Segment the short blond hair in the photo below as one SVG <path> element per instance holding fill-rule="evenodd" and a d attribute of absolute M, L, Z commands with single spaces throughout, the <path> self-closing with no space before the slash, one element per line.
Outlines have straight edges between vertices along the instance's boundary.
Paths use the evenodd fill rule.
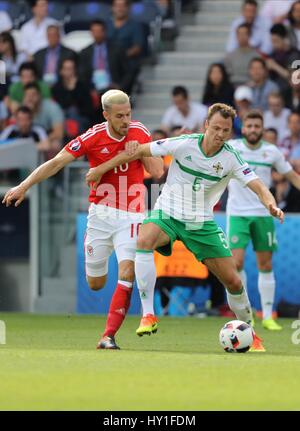
<path fill-rule="evenodd" d="M 209 121 L 212 117 L 214 114 L 219 113 L 223 118 L 228 119 L 226 118 L 231 118 L 233 122 L 237 114 L 234 108 L 228 105 L 221 103 L 216 103 L 212 105 L 211 105 L 209 109 L 208 110 L 207 120 Z"/>
<path fill-rule="evenodd" d="M 128 95 L 124 92 L 120 90 L 109 90 L 103 94 L 101 99 L 102 107 L 104 111 L 109 111 L 113 104 L 130 104 L 130 99 Z"/>

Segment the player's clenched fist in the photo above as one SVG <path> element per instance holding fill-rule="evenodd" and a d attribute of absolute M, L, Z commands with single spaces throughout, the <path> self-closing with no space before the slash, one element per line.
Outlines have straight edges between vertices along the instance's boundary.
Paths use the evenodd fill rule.
<path fill-rule="evenodd" d="M 25 198 L 26 190 L 23 186 L 19 185 L 9 190 L 5 195 L 2 201 L 2 203 L 6 205 L 6 207 L 10 206 L 14 200 L 15 202 L 15 207 L 19 206 L 24 199 Z"/>
<path fill-rule="evenodd" d="M 279 219 L 282 224 L 284 220 L 284 215 L 283 211 L 279 208 L 274 206 L 275 205 L 270 204 L 269 207 L 269 211 L 271 215 Z"/>
<path fill-rule="evenodd" d="M 125 144 L 125 150 L 127 155 L 130 156 L 134 156 L 137 152 L 140 145 L 137 141 L 130 141 Z"/>
<path fill-rule="evenodd" d="M 88 186 L 92 186 L 93 189 L 96 189 L 100 182 L 103 174 L 101 171 L 101 167 L 99 166 L 95 168 L 90 168 L 86 175 L 86 183 Z"/>

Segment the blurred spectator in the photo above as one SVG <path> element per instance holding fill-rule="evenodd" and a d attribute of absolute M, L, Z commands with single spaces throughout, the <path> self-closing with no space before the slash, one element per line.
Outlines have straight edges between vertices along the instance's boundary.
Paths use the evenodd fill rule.
<path fill-rule="evenodd" d="M 33 113 L 33 120 L 34 124 L 39 125 L 47 131 L 52 151 L 59 151 L 61 148 L 62 142 L 64 135 L 64 114 L 60 107 L 55 101 L 48 99 L 42 99 L 42 97 L 39 86 L 35 83 L 31 83 L 26 86 L 24 90 L 24 95 L 23 104 L 31 109 Z"/>
<path fill-rule="evenodd" d="M 289 115 L 288 121 L 288 125 L 287 136 L 279 143 L 279 147 L 285 156 L 293 165 L 293 166 L 298 173 L 300 173 L 300 163 L 299 165 L 300 157 L 300 114 L 294 112 Z"/>
<path fill-rule="evenodd" d="M 72 58 L 76 59 L 77 55 L 74 51 L 66 47 L 61 44 L 61 40 L 60 27 L 53 24 L 48 26 L 47 31 L 47 35 L 48 47 L 42 49 L 38 51 L 34 54 L 34 62 L 36 66 L 39 77 L 46 83 L 51 86 L 57 81 L 58 77 L 58 73 L 62 63 L 66 59 Z"/>
<path fill-rule="evenodd" d="M 114 45 L 120 45 L 124 50 L 127 61 L 127 66 L 131 76 L 131 80 L 130 85 L 128 85 L 129 90 L 127 92 L 130 94 L 140 70 L 142 56 L 145 45 L 145 34 L 142 25 L 130 18 L 130 0 L 113 0 L 112 7 L 112 19 L 108 22 L 107 35 L 109 42 Z"/>
<path fill-rule="evenodd" d="M 268 97 L 270 93 L 275 92 L 279 92 L 279 88 L 278 85 L 268 78 L 268 70 L 265 61 L 261 58 L 258 57 L 251 60 L 249 66 L 249 74 L 250 80 L 247 84 L 252 90 L 253 99 L 252 106 L 255 109 L 259 109 L 265 112 L 268 108 Z"/>
<path fill-rule="evenodd" d="M 278 133 L 276 129 L 274 128 L 265 128 L 263 132 L 263 140 L 277 146 L 278 144 Z"/>
<path fill-rule="evenodd" d="M 0 135 L 0 140 L 12 139 L 23 138 L 32 138 L 37 145 L 38 151 L 46 151 L 50 149 L 49 141 L 45 130 L 41 126 L 33 125 L 33 114 L 29 107 L 22 106 L 17 109 L 15 116 L 16 123 L 7 127 L 6 127 Z"/>
<path fill-rule="evenodd" d="M 291 47 L 288 37 L 288 33 L 286 27 L 282 24 L 276 24 L 271 27 L 270 34 L 271 32 L 271 37 L 273 50 L 269 57 L 266 60 L 266 64 L 270 73 L 270 78 L 276 82 L 282 90 L 283 90 L 289 86 L 289 75 L 290 77 L 289 69 L 294 61 L 300 59 L 300 52 L 294 48 Z"/>
<path fill-rule="evenodd" d="M 222 63 L 212 63 L 209 68 L 207 74 L 204 90 L 202 101 L 205 105 L 209 106 L 215 103 L 225 103 L 233 106 L 233 97 L 234 89 L 229 79 L 226 69 Z"/>
<path fill-rule="evenodd" d="M 238 47 L 238 43 L 236 34 L 236 30 L 239 25 L 245 23 L 250 26 L 251 30 L 250 46 L 264 53 L 271 53 L 271 45 L 270 36 L 268 32 L 272 22 L 265 18 L 258 15 L 258 4 L 256 0 L 244 0 L 242 7 L 242 14 L 237 18 L 232 23 L 228 40 L 226 50 L 227 52 L 231 52 Z"/>
<path fill-rule="evenodd" d="M 285 105 L 290 109 L 293 111 L 296 111 L 300 113 L 300 67 L 299 69 L 290 71 L 290 84 L 288 88 L 283 92 L 283 94 L 285 101 Z"/>
<path fill-rule="evenodd" d="M 257 57 L 257 53 L 256 49 L 252 48 L 249 43 L 250 40 L 251 30 L 250 26 L 247 24 L 242 24 L 237 27 L 236 32 L 238 47 L 231 52 L 227 54 L 224 60 L 224 64 L 228 73 L 230 80 L 234 86 L 238 86 L 244 84 L 248 79 L 248 66 L 251 59 Z"/>
<path fill-rule="evenodd" d="M 241 133 L 243 118 L 248 112 L 252 107 L 252 103 L 253 99 L 252 90 L 244 85 L 237 88 L 234 93 L 234 105 L 236 109 L 237 115 L 234 121 L 233 130 L 234 128 L 234 138 L 242 138 L 242 131 Z"/>
<path fill-rule="evenodd" d="M 280 93 L 270 93 L 268 97 L 268 110 L 264 114 L 264 124 L 265 128 L 273 128 L 277 130 L 278 136 L 279 142 L 287 135 L 288 118 L 291 112 L 289 109 L 284 107 L 284 103 L 283 98 Z"/>
<path fill-rule="evenodd" d="M 291 44 L 292 47 L 298 49 L 300 52 L 300 0 L 294 2 L 292 6 L 288 15 L 288 19 L 289 23 L 288 31 Z"/>
<path fill-rule="evenodd" d="M 24 53 L 17 53 L 15 42 L 13 36 L 8 32 L 2 32 L 0 35 L 0 59 L 5 62 L 6 72 L 6 77 L 9 83 L 14 82 L 18 80 L 19 76 L 18 77 L 19 68 L 22 63 L 26 61 L 27 57 Z"/>
<path fill-rule="evenodd" d="M 0 33 L 7 31 L 9 31 L 13 28 L 13 24 L 11 19 L 10 17 L 6 11 L 0 11 Z"/>
<path fill-rule="evenodd" d="M 128 61 L 122 48 L 120 45 L 107 41 L 106 32 L 106 26 L 104 22 L 100 20 L 95 20 L 90 24 L 90 29 L 94 42 L 82 51 L 80 55 L 80 75 L 85 82 L 90 86 L 95 89 L 101 94 L 111 88 L 117 88 L 122 90 L 129 94 L 132 86 L 132 74 L 130 69 L 127 65 Z"/>
<path fill-rule="evenodd" d="M 34 0 L 32 7 L 33 18 L 31 19 L 22 26 L 20 32 L 21 49 L 27 53 L 27 54 L 31 55 L 39 50 L 44 48 L 48 46 L 47 35 L 47 30 L 48 26 L 52 25 L 59 25 L 58 21 L 48 16 L 48 0 Z"/>
<path fill-rule="evenodd" d="M 59 73 L 59 79 L 52 89 L 52 93 L 54 98 L 64 111 L 66 118 L 76 120 L 79 126 L 79 130 L 74 135 L 78 135 L 91 126 L 94 114 L 92 100 L 89 89 L 86 84 L 79 80 L 76 67 L 76 63 L 74 59 L 64 59 L 61 65 Z"/>
<path fill-rule="evenodd" d="M 199 131 L 203 125 L 206 118 L 207 112 L 207 107 L 202 104 L 195 102 L 190 101 L 189 95 L 187 89 L 182 86 L 177 86 L 173 88 L 172 93 L 173 105 L 168 108 L 165 112 L 162 119 L 161 128 L 168 133 L 169 133 L 174 125 L 187 128 L 192 131 Z"/>
<path fill-rule="evenodd" d="M 31 83 L 36 82 L 40 90 L 42 98 L 47 98 L 51 97 L 51 93 L 49 88 L 47 84 L 42 81 L 38 81 L 38 77 L 36 68 L 33 62 L 27 62 L 20 65 L 19 74 L 20 81 L 14 83 L 9 86 L 8 93 L 9 98 L 8 102 L 9 108 L 13 114 L 21 103 L 24 97 L 24 90 L 25 86 Z"/>
<path fill-rule="evenodd" d="M 272 177 L 273 185 L 270 190 L 273 194 L 276 200 L 277 204 L 279 208 L 286 212 L 300 212 L 300 191 L 293 187 L 289 181 L 281 174 L 273 170 Z"/>
<path fill-rule="evenodd" d="M 265 0 L 263 4 L 259 15 L 262 17 L 272 21 L 273 24 L 282 23 L 287 19 L 288 15 L 288 13 L 291 7 L 295 0 L 286 0 L 282 1 L 274 0 Z"/>

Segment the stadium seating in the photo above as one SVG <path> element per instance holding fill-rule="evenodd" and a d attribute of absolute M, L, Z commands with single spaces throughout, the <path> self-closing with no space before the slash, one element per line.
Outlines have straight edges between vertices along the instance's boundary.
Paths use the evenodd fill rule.
<path fill-rule="evenodd" d="M 26 2 L 22 0 L 11 1 L 5 0 L 0 0 L 0 11 L 4 11 L 7 12 L 11 19 L 13 23 L 14 28 L 19 28 L 21 24 L 27 20 L 29 16 L 28 15 L 28 6 Z"/>
<path fill-rule="evenodd" d="M 67 2 L 53 1 L 49 1 L 48 5 L 49 15 L 57 20 L 61 22 L 65 22 L 68 18 L 68 12 L 69 8 Z"/>
<path fill-rule="evenodd" d="M 69 15 L 69 22 L 66 24 L 65 29 L 66 32 L 70 32 L 76 30 L 87 30 L 91 21 L 95 19 L 101 19 L 105 21 L 109 19 L 111 12 L 111 7 L 106 4 L 98 2 L 90 2 L 86 3 L 82 2 L 70 4 Z"/>

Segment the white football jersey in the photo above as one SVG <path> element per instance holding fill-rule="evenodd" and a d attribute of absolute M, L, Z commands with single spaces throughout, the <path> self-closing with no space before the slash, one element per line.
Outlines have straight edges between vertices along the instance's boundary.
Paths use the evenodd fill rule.
<path fill-rule="evenodd" d="M 292 170 L 292 166 L 285 159 L 282 153 L 275 145 L 262 141 L 260 147 L 253 149 L 247 145 L 245 139 L 238 139 L 234 140 L 230 140 L 229 143 L 234 149 L 238 151 L 241 157 L 248 163 L 251 168 L 264 183 L 270 189 L 272 181 L 271 176 L 271 169 L 274 167 L 279 173 L 284 174 Z M 256 194 L 249 189 L 244 189 L 238 181 L 233 180 L 229 183 L 228 188 L 229 194 L 227 204 L 227 215 L 246 216 L 266 216 L 270 215 L 269 212 L 261 202 Z"/>
<path fill-rule="evenodd" d="M 213 219 L 213 209 L 227 186 L 230 179 L 235 178 L 244 186 L 250 181 L 257 178 L 256 174 L 252 171 L 233 147 L 227 143 L 214 155 L 209 157 L 204 154 L 202 147 L 203 134 L 192 134 L 168 139 L 155 141 L 150 144 L 150 151 L 153 156 L 162 156 L 170 154 L 174 157 L 169 168 L 167 179 L 162 191 L 155 205 L 154 209 L 159 209 L 168 215 L 180 221 L 187 223 L 199 223 Z"/>

